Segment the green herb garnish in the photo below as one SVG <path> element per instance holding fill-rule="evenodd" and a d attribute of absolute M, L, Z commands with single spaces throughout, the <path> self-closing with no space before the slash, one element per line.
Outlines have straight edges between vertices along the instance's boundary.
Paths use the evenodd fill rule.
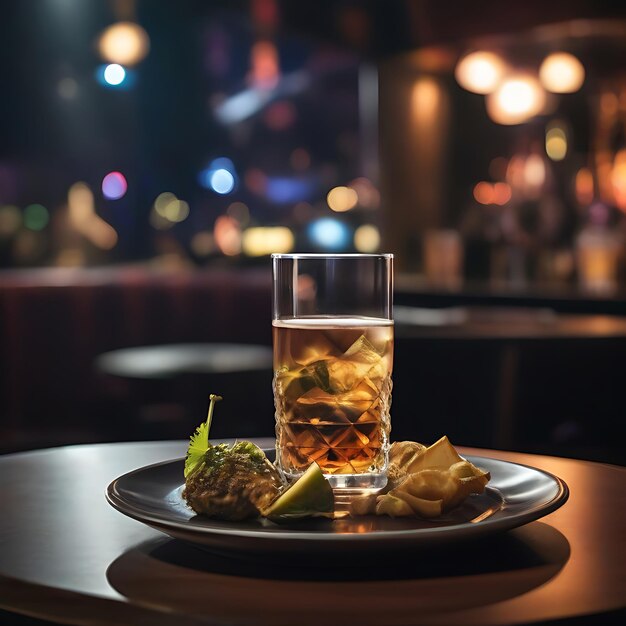
<path fill-rule="evenodd" d="M 222 400 L 222 396 L 211 394 L 209 397 L 210 402 L 206 421 L 199 425 L 191 436 L 185 462 L 184 474 L 185 478 L 195 471 L 196 468 L 202 463 L 205 453 L 212 447 L 209 443 L 209 435 L 215 402 Z"/>

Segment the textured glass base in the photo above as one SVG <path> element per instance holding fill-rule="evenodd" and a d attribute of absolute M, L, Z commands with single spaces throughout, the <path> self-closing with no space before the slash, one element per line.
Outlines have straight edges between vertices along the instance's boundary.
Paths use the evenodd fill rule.
<path fill-rule="evenodd" d="M 382 489 L 387 483 L 387 477 L 385 474 L 377 473 L 375 474 L 343 474 L 327 475 L 326 477 L 334 490 L 353 490 L 362 492 L 365 491 L 374 491 Z"/>
<path fill-rule="evenodd" d="M 382 473 L 366 473 L 362 474 L 348 474 L 324 475 L 336 494 L 344 493 L 347 497 L 359 495 L 365 495 L 379 491 L 386 486 L 388 480 L 386 474 Z M 282 472 L 289 482 L 293 483 L 303 474 L 301 473 Z"/>

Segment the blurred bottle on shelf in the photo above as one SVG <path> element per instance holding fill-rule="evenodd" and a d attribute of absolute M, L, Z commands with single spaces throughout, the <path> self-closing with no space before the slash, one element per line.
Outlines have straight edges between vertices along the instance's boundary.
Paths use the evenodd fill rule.
<path fill-rule="evenodd" d="M 430 230 L 425 233 L 424 240 L 424 268 L 427 279 L 434 285 L 452 288 L 460 286 L 463 274 L 463 241 L 459 232 L 451 229 L 442 229 L 440 230 Z"/>
<path fill-rule="evenodd" d="M 588 225 L 580 232 L 576 239 L 576 260 L 579 284 L 585 291 L 602 292 L 612 292 L 617 286 L 618 263 L 621 247 L 621 242 L 617 234 L 605 226 L 601 225 Z"/>

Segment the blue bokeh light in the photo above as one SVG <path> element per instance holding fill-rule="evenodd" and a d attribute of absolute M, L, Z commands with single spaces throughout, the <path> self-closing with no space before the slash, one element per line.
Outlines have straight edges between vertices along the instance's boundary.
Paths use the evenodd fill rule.
<path fill-rule="evenodd" d="M 307 179 L 283 177 L 272 177 L 267 179 L 266 195 L 269 200 L 279 204 L 294 203 L 310 199 L 315 186 L 312 181 Z"/>
<path fill-rule="evenodd" d="M 126 72 L 123 66 L 116 64 L 110 64 L 105 67 L 103 74 L 104 80 L 110 85 L 115 86 L 119 85 L 123 83 L 126 77 Z"/>
<path fill-rule="evenodd" d="M 309 237 L 313 244 L 320 248 L 328 250 L 341 250 L 347 247 L 351 239 L 350 229 L 342 222 L 333 218 L 322 218 L 313 222 L 309 225 L 308 232 Z"/>
<path fill-rule="evenodd" d="M 225 195 L 231 193 L 235 188 L 237 184 L 237 178 L 234 165 L 232 161 L 225 157 L 220 157 L 213 160 L 208 167 L 201 171 L 198 176 L 198 181 L 201 186 L 221 195 Z"/>
<path fill-rule="evenodd" d="M 214 171 L 213 171 L 210 177 L 210 186 L 216 193 L 224 195 L 230 193 L 234 188 L 235 182 L 233 174 L 226 169 L 220 168 Z"/>
<path fill-rule="evenodd" d="M 108 89 L 122 90 L 126 90 L 133 86 L 135 79 L 134 73 L 130 70 L 118 64 L 108 64 L 98 66 L 95 73 L 96 80 L 104 87 Z"/>

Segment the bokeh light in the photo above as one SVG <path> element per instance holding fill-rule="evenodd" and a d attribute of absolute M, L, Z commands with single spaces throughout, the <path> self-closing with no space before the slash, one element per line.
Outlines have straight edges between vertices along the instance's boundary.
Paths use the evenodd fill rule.
<path fill-rule="evenodd" d="M 126 77 L 126 73 L 125 68 L 118 64 L 109 64 L 104 68 L 103 75 L 104 80 L 108 85 L 115 86 L 121 85 L 124 81 Z"/>
<path fill-rule="evenodd" d="M 68 191 L 68 207 L 70 224 L 94 245 L 104 250 L 110 250 L 116 246 L 118 241 L 118 235 L 115 229 L 98 215 L 95 211 L 94 196 L 89 186 L 83 182 L 77 182 L 72 185 Z"/>
<path fill-rule="evenodd" d="M 525 155 L 518 154 L 511 157 L 506 170 L 506 181 L 510 184 L 513 189 L 520 189 L 524 187 L 524 179 Z"/>
<path fill-rule="evenodd" d="M 545 58 L 540 67 L 539 72 L 540 79 L 544 87 L 549 91 L 555 93 L 572 93 L 578 91 L 581 87 L 585 78 L 585 71 L 583 65 L 574 55 L 563 52 L 559 52 L 551 54 Z"/>
<path fill-rule="evenodd" d="M 203 170 L 199 173 L 198 180 L 201 186 L 221 195 L 226 195 L 232 192 L 235 188 L 237 184 L 237 178 L 234 165 L 232 161 L 225 157 L 220 157 L 215 159 Z"/>
<path fill-rule="evenodd" d="M 350 232 L 348 227 L 342 222 L 334 218 L 321 218 L 312 222 L 309 226 L 308 231 L 309 238 L 313 244 L 322 249 L 331 250 L 340 250 L 344 249 L 348 246 L 350 239 Z"/>
<path fill-rule="evenodd" d="M 294 203 L 309 199 L 313 193 L 315 185 L 313 179 L 303 178 L 279 177 L 266 178 L 265 194 L 268 200 L 279 204 L 290 203 Z"/>
<path fill-rule="evenodd" d="M 0 207 L 0 236 L 2 237 L 11 236 L 19 230 L 22 224 L 22 215 L 18 207 L 13 205 L 4 205 Z"/>
<path fill-rule="evenodd" d="M 511 200 L 512 196 L 512 190 L 510 186 L 506 183 L 502 182 L 498 182 L 493 185 L 493 203 L 497 205 L 502 206 L 506 204 Z"/>
<path fill-rule="evenodd" d="M 256 227 L 245 230 L 242 237 L 242 251 L 248 256 L 265 256 L 275 253 L 285 253 L 289 252 L 293 249 L 295 242 L 294 235 L 288 227 L 275 226 L 273 227 Z"/>
<path fill-rule="evenodd" d="M 145 58 L 149 51 L 150 43 L 148 35 L 144 29 L 138 24 L 131 22 L 118 22 L 105 29 L 101 35 L 98 42 L 98 49 L 103 60 L 113 63 L 132 66 Z"/>
<path fill-rule="evenodd" d="M 493 190 L 493 186 L 489 183 L 485 181 L 481 181 L 474 186 L 473 193 L 474 199 L 480 204 L 487 205 L 493 203 L 494 195 Z"/>
<path fill-rule="evenodd" d="M 546 94 L 538 80 L 530 74 L 521 74 L 506 78 L 494 92 L 486 96 L 486 105 L 488 114 L 494 122 L 505 125 L 510 125 L 522 123 L 541 112 L 545 105 L 546 99 Z"/>
<path fill-rule="evenodd" d="M 546 178 L 546 165 L 543 158 L 538 154 L 530 154 L 525 161 L 524 172 L 524 181 L 526 188 L 532 190 L 541 188 L 545 182 Z"/>
<path fill-rule="evenodd" d="M 511 200 L 512 196 L 512 190 L 509 184 L 502 182 L 498 182 L 494 184 L 485 181 L 481 181 L 475 185 L 473 192 L 474 199 L 480 204 L 485 205 L 494 205 L 503 206 Z"/>
<path fill-rule="evenodd" d="M 153 215 L 150 220 L 152 225 L 159 230 L 164 230 L 168 228 L 172 225 L 183 221 L 189 216 L 190 210 L 188 203 L 179 199 L 176 195 L 171 192 L 163 192 L 155 199 L 153 207 Z M 170 223 L 167 225 L 163 220 Z"/>
<path fill-rule="evenodd" d="M 241 229 L 237 221 L 231 217 L 226 215 L 221 215 L 216 220 L 214 226 L 213 235 L 215 243 L 221 252 L 227 256 L 234 256 L 241 253 L 242 245 L 242 238 Z"/>
<path fill-rule="evenodd" d="M 250 80 L 255 87 L 262 89 L 270 89 L 275 87 L 278 83 L 280 71 L 279 66 L 279 58 L 276 46 L 271 41 L 258 41 L 251 47 L 250 61 L 251 65 L 250 76 Z"/>
<path fill-rule="evenodd" d="M 234 189 L 235 183 L 234 177 L 230 171 L 220 168 L 211 173 L 210 180 L 210 186 L 212 190 L 219 194 L 224 195 L 229 193 Z"/>
<path fill-rule="evenodd" d="M 611 173 L 611 184 L 615 203 L 621 211 L 626 212 L 626 148 L 617 152 L 614 159 L 613 167 Z"/>
<path fill-rule="evenodd" d="M 500 57 L 494 53 L 482 51 L 478 51 L 469 54 L 462 58 L 457 65 L 455 71 L 455 76 L 457 81 L 462 87 L 471 92 L 481 94 L 487 94 L 493 92 L 498 85 L 506 69 L 506 65 Z"/>
<path fill-rule="evenodd" d="M 371 253 L 376 252 L 379 248 L 381 239 L 379 230 L 375 225 L 369 224 L 363 224 L 357 228 L 354 234 L 354 247 L 358 252 L 367 253 Z"/>
<path fill-rule="evenodd" d="M 189 215 L 190 211 L 189 204 L 185 201 L 179 199 L 175 199 L 167 204 L 165 208 L 165 217 L 170 221 L 176 223 L 184 221 Z"/>
<path fill-rule="evenodd" d="M 552 161 L 561 161 L 566 157 L 568 148 L 567 137 L 565 129 L 559 122 L 554 122 L 546 128 L 545 145 L 546 154 Z"/>
<path fill-rule="evenodd" d="M 154 202 L 154 208 L 157 214 L 163 217 L 167 216 L 166 215 L 166 208 L 170 202 L 177 200 L 176 195 L 171 192 L 163 192 L 158 195 Z"/>
<path fill-rule="evenodd" d="M 327 195 L 327 202 L 329 207 L 336 212 L 344 212 L 352 209 L 358 204 L 358 194 L 354 189 L 343 186 L 339 186 L 330 190 Z"/>
<path fill-rule="evenodd" d="M 87 184 L 83 182 L 76 182 L 68 189 L 68 203 L 69 217 L 74 227 L 81 231 L 92 215 L 95 211 L 93 193 Z"/>
<path fill-rule="evenodd" d="M 122 173 L 118 171 L 113 171 L 104 176 L 102 183 L 102 190 L 103 194 L 107 199 L 114 200 L 122 198 L 126 193 L 128 187 L 126 179 Z"/>
<path fill-rule="evenodd" d="M 583 167 L 578 170 L 575 179 L 575 192 L 578 203 L 582 206 L 587 206 L 592 203 L 594 196 L 594 181 L 592 172 L 587 168 Z"/>
<path fill-rule="evenodd" d="M 413 85 L 411 96 L 411 107 L 414 119 L 420 128 L 430 126 L 438 114 L 439 116 L 443 95 L 443 91 L 440 83 L 432 77 L 421 77 Z"/>
<path fill-rule="evenodd" d="M 42 204 L 32 204 L 27 206 L 24 210 L 23 223 L 26 228 L 35 231 L 41 231 L 48 225 L 50 217 L 48 210 Z"/>

